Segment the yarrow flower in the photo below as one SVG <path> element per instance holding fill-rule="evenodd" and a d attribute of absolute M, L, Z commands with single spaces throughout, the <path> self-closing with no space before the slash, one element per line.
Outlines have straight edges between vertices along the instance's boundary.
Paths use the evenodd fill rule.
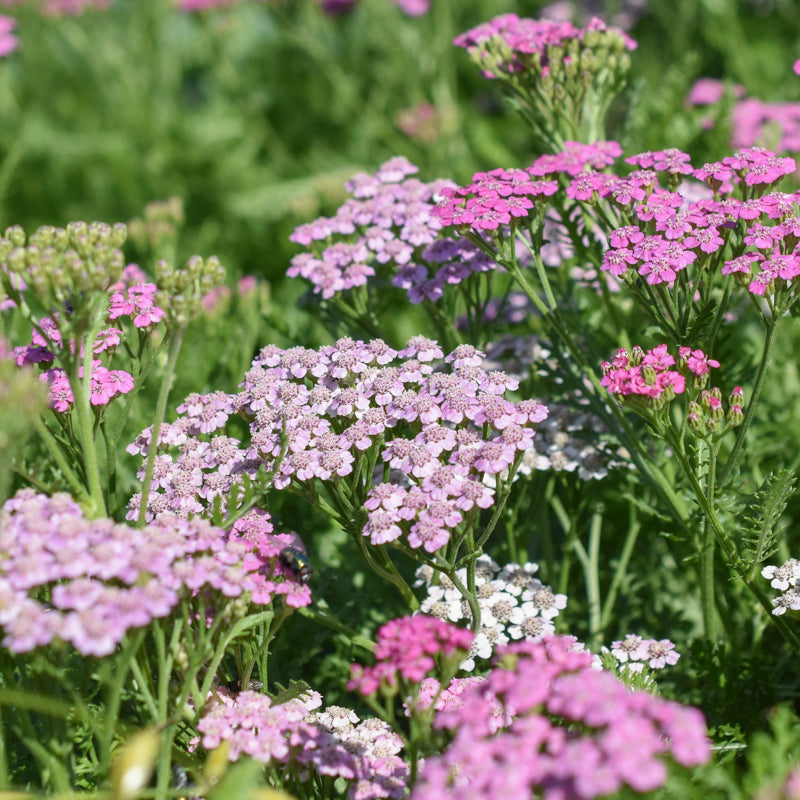
<path fill-rule="evenodd" d="M 436 618 L 422 614 L 393 620 L 381 627 L 378 632 L 375 653 L 377 663 L 371 667 L 354 664 L 351 668 L 351 678 L 346 687 L 369 697 L 382 687 L 395 687 L 400 679 L 410 683 L 420 683 L 435 667 L 435 656 L 448 656 L 468 649 L 473 639 L 473 632 Z"/>
<path fill-rule="evenodd" d="M 519 383 L 502 372 L 482 370 L 483 353 L 465 344 L 445 356 L 435 341 L 416 336 L 399 352 L 379 340 L 367 342 L 345 339 L 319 349 L 266 347 L 257 355 L 238 394 L 191 395 L 178 409 L 183 414 L 173 423 L 162 426 L 147 518 L 162 509 L 183 515 L 202 514 L 219 502 L 224 512 L 233 488 L 263 468 L 275 471 L 271 484 L 278 490 L 319 480 L 334 486 L 358 472 L 365 454 L 374 451 L 387 467 L 388 480 L 376 479 L 363 504 L 368 513 L 363 533 L 376 546 L 404 537 L 410 547 L 433 552 L 448 543 L 451 533 L 471 509 L 491 507 L 495 492 L 485 484 L 484 477 L 507 470 L 531 444 L 536 424 L 547 417 L 547 408 L 532 399 L 513 402 L 502 397 Z M 228 418 L 239 415 L 249 423 L 249 438 L 243 442 L 224 433 Z M 127 450 L 146 456 L 152 444 L 149 428 Z M 129 519 L 138 517 L 138 495 L 129 503 Z M 437 372 L 432 361 L 442 361 Z"/>
<path fill-rule="evenodd" d="M 308 605 L 311 594 L 280 563 L 279 554 L 293 539 L 287 534 L 274 535 L 264 512 L 252 512 L 238 522 L 229 536 L 202 519 L 188 520 L 165 515 L 150 525 L 136 531 L 107 519 L 86 519 L 77 503 L 65 493 L 47 497 L 26 488 L 5 503 L 0 513 L 0 626 L 3 632 L 3 646 L 16 653 L 28 652 L 60 638 L 84 655 L 101 657 L 112 653 L 130 629 L 146 627 L 152 620 L 169 616 L 182 600 L 188 600 L 198 592 L 216 592 L 229 599 L 249 593 L 251 602 L 261 605 L 269 604 L 276 595 L 285 595 L 288 605 Z"/>
<path fill-rule="evenodd" d="M 442 234 L 442 223 L 434 213 L 435 203 L 444 188 L 453 184 L 445 180 L 426 184 L 411 177 L 418 169 L 404 158 L 396 157 L 382 165 L 374 175 L 359 173 L 345 185 L 353 196 L 330 218 L 322 218 L 297 228 L 289 239 L 311 249 L 294 257 L 287 273 L 289 277 L 301 276 L 313 284 L 313 291 L 325 299 L 360 286 L 369 285 L 372 278 L 383 278 L 407 292 L 409 300 L 415 304 L 427 300 L 436 301 L 442 296 L 445 285 L 456 285 L 473 274 L 493 268 L 493 263 L 476 246 L 465 239 L 448 237 Z"/>
<path fill-rule="evenodd" d="M 628 634 L 624 640 L 614 641 L 611 646 L 610 653 L 617 662 L 621 673 L 635 674 L 640 673 L 647 667 L 653 670 L 659 670 L 677 664 L 680 656 L 675 650 L 675 644 L 668 640 L 643 639 L 640 635 Z"/>
<path fill-rule="evenodd" d="M 774 607 L 772 613 L 776 616 L 784 615 L 787 611 L 800 611 L 800 592 L 797 587 L 800 582 L 800 561 L 791 558 L 779 566 L 769 565 L 763 568 L 761 572 L 762 576 L 770 581 L 771 588 L 781 590 L 781 595 L 771 601 Z"/>
<path fill-rule="evenodd" d="M 322 698 L 317 692 L 310 692 L 283 703 L 275 703 L 269 696 L 248 690 L 232 695 L 218 689 L 211 702 L 207 705 L 197 726 L 201 736 L 199 742 L 205 750 L 214 750 L 224 741 L 228 746 L 228 759 L 233 762 L 244 756 L 285 771 L 286 775 L 307 783 L 313 775 L 347 780 L 349 800 L 369 800 L 380 798 L 400 798 L 405 796 L 409 774 L 408 766 L 402 758 L 403 740 L 384 722 L 375 718 L 362 720 L 350 709 L 333 705 L 321 710 Z"/>
<path fill-rule="evenodd" d="M 442 756 L 427 758 L 411 795 L 412 800 L 470 797 L 492 800 L 499 797 L 592 798 L 614 794 L 627 786 L 638 792 L 653 791 L 666 783 L 668 758 L 688 768 L 707 763 L 712 754 L 702 714 L 696 709 L 628 689 L 609 673 L 592 668 L 592 654 L 574 649 L 575 641 L 569 637 L 550 637 L 540 642 L 517 643 L 503 649 L 500 660 L 484 681 L 469 687 L 460 695 L 459 702 L 437 713 L 434 725 L 454 731 L 454 739 Z M 493 721 L 505 715 L 509 721 L 499 727 Z"/>
<path fill-rule="evenodd" d="M 502 567 L 487 555 L 481 555 L 475 563 L 477 600 L 481 616 L 481 623 L 467 657 L 460 665 L 460 670 L 469 671 L 476 669 L 476 658 L 488 659 L 493 655 L 496 648 L 513 640 L 537 641 L 555 632 L 554 620 L 567 605 L 567 596 L 555 593 L 535 576 L 539 566 L 532 563 L 521 564 L 511 563 Z M 420 612 L 449 622 L 473 624 L 471 609 L 450 579 L 444 575 L 437 575 L 427 565 L 417 568 L 415 585 L 426 586 L 427 596 L 421 601 Z M 456 571 L 456 577 L 463 583 L 466 579 L 466 567 Z"/>

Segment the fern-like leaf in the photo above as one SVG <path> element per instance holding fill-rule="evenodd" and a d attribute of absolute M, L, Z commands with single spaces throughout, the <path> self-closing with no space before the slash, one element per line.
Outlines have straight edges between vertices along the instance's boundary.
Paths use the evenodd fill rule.
<path fill-rule="evenodd" d="M 793 469 L 781 469 L 776 472 L 770 473 L 759 488 L 752 496 L 746 507 L 742 520 L 742 540 L 744 547 L 742 554 L 747 573 L 752 575 L 760 564 L 777 550 L 779 534 L 778 526 L 789 499 L 795 488 L 796 476 Z"/>

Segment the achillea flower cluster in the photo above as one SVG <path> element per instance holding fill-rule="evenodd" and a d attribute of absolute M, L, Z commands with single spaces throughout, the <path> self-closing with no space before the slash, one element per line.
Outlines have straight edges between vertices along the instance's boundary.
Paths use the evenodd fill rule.
<path fill-rule="evenodd" d="M 717 440 L 742 423 L 744 394 L 741 387 L 734 387 L 729 396 L 727 415 L 724 410 L 721 391 L 716 386 L 706 390 L 711 368 L 719 368 L 719 362 L 697 349 L 693 350 L 689 347 L 678 347 L 678 359 L 669 353 L 665 343 L 646 352 L 635 346 L 630 352 L 621 347 L 611 362 L 603 362 L 601 385 L 606 386 L 619 402 L 648 418 L 655 412 L 663 411 L 676 396 L 690 389 L 687 419 L 689 430 L 700 438 L 710 442 Z"/>
<path fill-rule="evenodd" d="M 494 18 L 454 38 L 455 45 L 466 49 L 482 69 L 485 77 L 496 79 L 523 73 L 530 73 L 542 79 L 549 79 L 553 82 L 563 82 L 562 78 L 574 78 L 579 71 L 598 72 L 604 68 L 604 59 L 613 53 L 620 57 L 628 50 L 636 49 L 636 43 L 621 30 L 607 27 L 600 19 L 593 18 L 584 29 L 577 28 L 568 21 L 556 22 L 545 19 L 538 20 L 519 17 L 515 14 L 505 14 Z M 583 53 L 592 53 L 596 59 L 582 58 Z"/>
<path fill-rule="evenodd" d="M 245 755 L 265 764 L 282 769 L 286 776 L 307 782 L 313 775 L 343 779 L 348 782 L 347 797 L 351 800 L 371 800 L 375 798 L 400 798 L 405 796 L 409 770 L 401 755 L 404 741 L 384 722 L 375 718 L 362 720 L 350 709 L 334 706 L 319 710 L 323 699 L 314 691 L 277 705 L 266 695 L 247 690 L 233 696 L 221 692 L 207 707 L 198 723 L 202 747 L 211 751 L 224 742 L 229 743 L 228 758 L 233 762 Z"/>
<path fill-rule="evenodd" d="M 315 293 L 327 299 L 341 292 L 369 284 L 371 278 L 382 278 L 405 290 L 411 303 L 440 299 L 446 284 L 458 284 L 475 272 L 484 272 L 493 267 L 493 263 L 467 240 L 441 236 L 442 223 L 433 212 L 440 193 L 451 182 L 439 181 L 427 184 L 410 177 L 418 170 L 404 158 L 398 157 L 383 164 L 374 175 L 358 174 L 346 184 L 353 197 L 342 205 L 333 218 L 322 218 L 297 228 L 289 239 L 311 250 L 294 256 L 286 275 L 305 278 L 313 284 Z"/>
<path fill-rule="evenodd" d="M 763 568 L 761 572 L 762 576 L 770 581 L 771 587 L 782 592 L 779 597 L 772 599 L 773 609 L 772 614 L 779 617 L 789 611 L 795 612 L 800 611 L 800 591 L 798 587 L 800 583 L 800 561 L 791 557 L 780 566 L 770 565 Z"/>
<path fill-rule="evenodd" d="M 643 276 L 649 285 L 673 286 L 679 280 L 696 281 L 701 275 L 707 282 L 713 274 L 732 275 L 753 294 L 770 296 L 790 285 L 796 291 L 794 280 L 800 273 L 800 254 L 797 249 L 799 231 L 797 197 L 774 190 L 780 179 L 796 170 L 795 161 L 758 147 L 751 147 L 696 169 L 691 166 L 688 155 L 674 149 L 640 154 L 625 160 L 639 168 L 626 177 L 587 172 L 572 179 L 567 195 L 587 202 L 607 201 L 617 209 L 626 224 L 608 234 L 609 247 L 600 270 L 630 283 Z M 692 200 L 658 185 L 658 171 L 673 179 L 690 176 L 708 185 L 716 195 Z M 729 246 L 735 241 L 742 241 L 732 253 Z M 743 236 L 734 238 L 737 228 L 743 228 Z M 735 189 L 743 195 L 742 199 L 732 196 Z"/>
<path fill-rule="evenodd" d="M 477 234 L 507 226 L 534 213 L 535 199 L 541 196 L 548 197 L 558 190 L 558 182 L 535 179 L 530 170 L 514 169 L 496 169 L 489 172 L 476 173 L 471 184 L 465 187 L 443 187 L 440 192 L 442 198 L 434 209 L 434 213 L 445 227 L 454 227 L 461 232 L 471 231 Z"/>
<path fill-rule="evenodd" d="M 556 594 L 535 576 L 539 566 L 532 563 L 521 565 L 512 562 L 502 567 L 484 554 L 477 559 L 475 581 L 477 598 L 481 616 L 480 626 L 469 648 L 468 656 L 460 665 L 461 670 L 472 671 L 476 668 L 476 659 L 489 659 L 494 653 L 496 648 L 514 640 L 538 641 L 555 632 L 554 619 L 566 607 L 567 597 L 562 594 Z M 417 568 L 415 585 L 425 585 L 428 594 L 422 601 L 419 612 L 450 622 L 472 624 L 471 608 L 447 576 L 439 574 L 437 583 L 433 583 L 436 576 L 431 568 L 424 566 Z M 459 569 L 456 574 L 463 584 L 466 580 L 466 569 Z"/>
<path fill-rule="evenodd" d="M 205 521 L 165 516 L 139 531 L 107 519 L 87 520 L 76 502 L 64 493 L 49 498 L 26 488 L 7 501 L 0 512 L 0 625 L 3 631 L 3 646 L 16 653 L 24 653 L 58 640 L 68 642 L 82 655 L 102 657 L 113 652 L 129 630 L 147 626 L 152 620 L 169 616 L 179 603 L 200 591 L 218 593 L 230 599 L 248 593 L 255 604 L 269 604 L 275 595 L 285 594 L 290 605 L 306 605 L 310 600 L 309 591 L 283 569 L 277 556 L 291 541 L 289 534 L 273 535 L 262 513 L 243 518 L 230 536 Z"/>
<path fill-rule="evenodd" d="M 652 670 L 660 670 L 668 666 L 674 666 L 681 656 L 675 651 L 675 645 L 669 640 L 644 639 L 640 636 L 633 634 L 627 634 L 624 640 L 612 642 L 610 653 L 618 663 L 620 671 L 632 674 L 641 673 L 647 666 Z"/>
<path fill-rule="evenodd" d="M 16 26 L 16 20 L 12 17 L 0 15 L 0 57 L 8 55 L 16 49 L 19 44 L 19 40 L 12 32 Z"/>
<path fill-rule="evenodd" d="M 440 619 L 421 614 L 389 621 L 378 631 L 375 655 L 377 662 L 372 668 L 354 664 L 351 668 L 351 678 L 346 687 L 365 696 L 372 695 L 382 687 L 395 687 L 400 679 L 412 683 L 421 683 L 436 666 L 435 656 L 447 656 L 469 649 L 473 636 L 472 632 Z"/>
<path fill-rule="evenodd" d="M 96 10 L 103 11 L 109 9 L 114 0 L 2 0 L 1 4 L 6 6 L 35 5 L 42 15 L 54 17 L 69 16 L 78 16 L 88 10 Z"/>
<path fill-rule="evenodd" d="M 436 342 L 416 336 L 399 352 L 379 340 L 367 342 L 344 339 L 320 349 L 264 347 L 254 361 L 238 394 L 190 395 L 178 409 L 183 414 L 173 423 L 162 426 L 148 518 L 163 510 L 181 515 L 202 514 L 219 501 L 224 512 L 233 488 L 262 468 L 273 472 L 272 485 L 278 490 L 319 480 L 336 487 L 340 481 L 358 479 L 352 490 L 364 494 L 367 518 L 363 533 L 377 546 L 404 536 L 409 546 L 432 552 L 448 543 L 451 532 L 471 509 L 491 507 L 495 492 L 484 484 L 484 477 L 505 471 L 531 444 L 536 424 L 547 417 L 547 409 L 533 399 L 513 402 L 502 397 L 519 383 L 503 373 L 481 370 L 483 353 L 465 344 L 446 356 L 438 372 L 432 364 L 444 355 Z M 359 464 L 370 451 L 384 462 L 388 479 L 369 488 Z M 223 434 L 227 420 L 238 414 L 250 423 L 247 442 Z M 150 448 L 152 431 L 148 428 L 127 450 L 146 455 Z M 129 519 L 138 516 L 138 495 L 130 503 Z"/>
<path fill-rule="evenodd" d="M 524 642 L 508 646 L 486 681 L 465 689 L 458 702 L 438 713 L 434 725 L 454 731 L 454 739 L 444 754 L 427 759 L 411 795 L 412 800 L 471 797 L 492 800 L 503 797 L 581 798 L 585 800 L 617 793 L 627 786 L 638 792 L 654 791 L 666 782 L 668 758 L 688 768 L 708 762 L 711 752 L 703 718 L 700 711 L 641 692 L 632 692 L 609 673 L 592 669 L 592 654 L 575 650 L 570 637 L 551 637 L 539 643 Z M 499 728 L 494 721 L 506 715 L 511 721 Z"/>

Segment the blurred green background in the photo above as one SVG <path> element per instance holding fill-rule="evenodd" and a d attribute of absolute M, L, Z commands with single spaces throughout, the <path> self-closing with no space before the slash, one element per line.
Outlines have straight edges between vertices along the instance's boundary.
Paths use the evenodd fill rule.
<path fill-rule="evenodd" d="M 423 181 L 442 176 L 464 181 L 477 169 L 528 164 L 534 157 L 523 125 L 460 49 L 451 46 L 453 36 L 500 13 L 541 14 L 544 3 L 520 0 L 434 0 L 427 16 L 409 18 L 390 0 L 358 0 L 348 14 L 326 16 L 316 0 L 243 2 L 202 13 L 179 12 L 168 0 L 116 0 L 108 11 L 88 11 L 77 17 L 45 17 L 29 1 L 3 10 L 16 16 L 21 47 L 0 61 L 0 225 L 64 224 L 73 219 L 127 220 L 139 216 L 148 202 L 173 196 L 183 199 L 186 217 L 179 253 L 217 253 L 234 276 L 253 273 L 271 280 L 274 296 L 292 301 L 305 287 L 285 287 L 281 278 L 296 247 L 287 240 L 294 226 L 334 210 L 344 197 L 342 183 L 357 170 L 372 170 L 392 155 L 403 154 L 419 166 Z M 638 41 L 628 93 L 615 111 L 617 126 L 627 125 L 626 151 L 673 146 L 690 150 L 699 158 L 723 155 L 730 135 L 723 125 L 703 131 L 698 117 L 681 114 L 689 88 L 699 76 L 726 77 L 760 99 L 800 99 L 800 80 L 790 69 L 800 52 L 800 6 L 788 0 L 686 0 L 630 3 L 557 3 L 543 10 L 583 22 L 594 12 L 610 22 L 632 21 L 629 32 Z"/>

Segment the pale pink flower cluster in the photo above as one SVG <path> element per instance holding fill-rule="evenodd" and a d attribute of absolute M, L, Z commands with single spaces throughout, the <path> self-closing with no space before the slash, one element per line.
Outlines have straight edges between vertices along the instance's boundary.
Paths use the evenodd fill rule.
<path fill-rule="evenodd" d="M 641 673 L 647 666 L 652 670 L 657 670 L 676 665 L 681 655 L 675 651 L 675 645 L 669 640 L 644 639 L 640 636 L 633 634 L 627 634 L 624 640 L 614 641 L 611 646 L 610 652 L 620 666 L 620 670 L 632 674 Z"/>
<path fill-rule="evenodd" d="M 235 762 L 244 755 L 276 768 L 303 782 L 309 782 L 314 776 L 347 781 L 347 800 L 376 800 L 380 798 L 400 798 L 406 795 L 409 769 L 402 757 L 403 741 L 385 722 L 374 718 L 362 720 L 350 709 L 334 705 L 320 710 L 322 699 L 318 693 L 311 692 L 277 705 L 266 695 L 248 690 L 233 696 L 221 691 L 207 706 L 198 724 L 202 747 L 211 751 L 224 742 L 228 744 L 228 759 Z"/>
<path fill-rule="evenodd" d="M 190 395 L 178 408 L 182 416 L 161 428 L 147 518 L 163 510 L 182 515 L 202 514 L 219 502 L 224 512 L 233 488 L 262 468 L 275 473 L 271 485 L 280 490 L 292 485 L 308 486 L 315 481 L 339 483 L 358 473 L 368 452 L 388 465 L 388 479 L 371 486 L 363 503 L 368 514 L 363 533 L 376 545 L 404 538 L 410 546 L 432 552 L 448 543 L 452 531 L 473 508 L 487 508 L 494 503 L 494 490 L 485 484 L 484 477 L 506 471 L 532 443 L 535 425 L 547 417 L 546 407 L 533 400 L 510 401 L 503 396 L 519 384 L 503 372 L 482 370 L 483 353 L 465 344 L 445 356 L 435 341 L 419 336 L 398 352 L 379 339 L 365 342 L 345 338 L 317 350 L 298 347 L 285 350 L 269 345 L 260 351 L 237 394 Z M 228 419 L 236 415 L 248 421 L 250 434 L 245 441 L 224 434 Z M 153 433 L 148 429 L 127 449 L 133 454 L 147 455 Z M 136 495 L 129 504 L 129 519 L 137 518 L 140 499 Z"/>
<path fill-rule="evenodd" d="M 460 691 L 458 702 L 451 703 L 438 713 L 434 725 L 451 730 L 455 738 L 444 753 L 426 760 L 410 800 L 444 800 L 467 797 L 482 800 L 538 796 L 546 800 L 587 799 L 615 794 L 627 786 L 637 792 L 654 791 L 667 781 L 669 760 L 686 767 L 696 767 L 709 761 L 711 753 L 704 720 L 699 710 L 630 690 L 609 673 L 592 668 L 592 654 L 576 650 L 572 637 L 551 637 L 539 642 L 524 642 L 506 647 L 487 679 Z"/>

